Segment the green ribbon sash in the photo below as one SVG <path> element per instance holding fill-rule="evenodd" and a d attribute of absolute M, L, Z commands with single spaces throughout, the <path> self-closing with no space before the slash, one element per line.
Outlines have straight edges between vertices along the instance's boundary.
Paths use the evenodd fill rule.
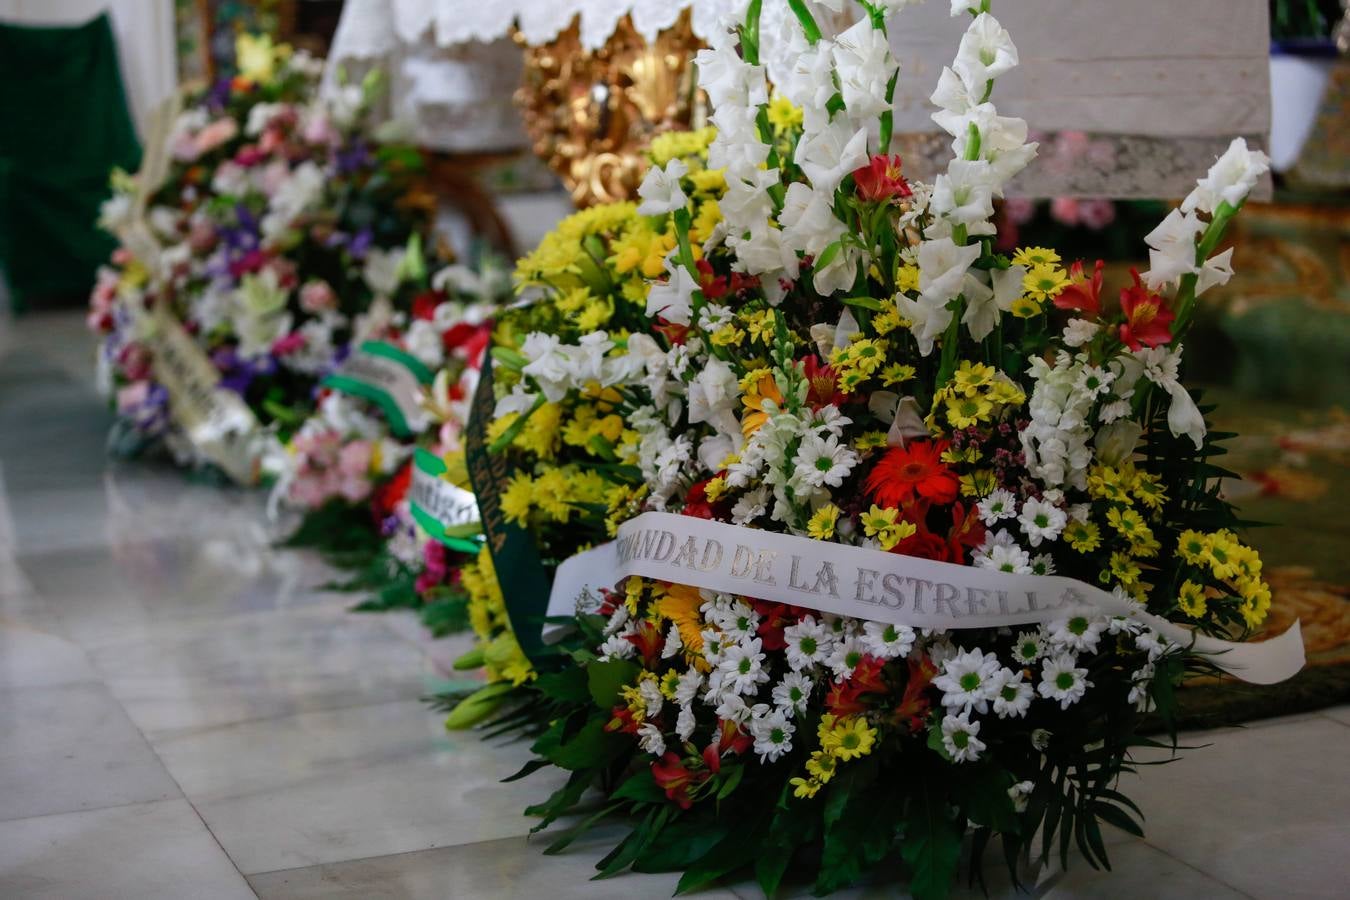
<path fill-rule="evenodd" d="M 399 437 L 408 438 L 427 427 L 427 419 L 419 404 L 420 389 L 433 383 L 434 375 L 422 362 L 404 350 L 382 341 L 365 341 L 354 350 L 337 370 L 323 380 L 323 385 L 373 402 L 383 411 L 392 431 Z"/>
<path fill-rule="evenodd" d="M 482 528 L 516 639 L 525 655 L 535 664 L 546 654 L 540 627 L 546 613 L 552 579 L 540 558 L 533 538 L 524 528 L 506 520 L 500 505 L 501 496 L 510 479 L 511 469 L 505 452 L 491 454 L 488 450 L 487 427 L 494 417 L 495 403 L 490 354 L 486 358 L 474 397 L 466 433 L 466 460 L 470 478 L 477 500 Z"/>
<path fill-rule="evenodd" d="M 419 447 L 414 452 L 411 483 L 409 491 L 410 511 L 415 521 L 430 537 L 453 550 L 466 553 L 477 553 L 480 546 L 481 527 L 477 502 L 474 494 L 455 485 L 441 476 L 446 470 L 445 462 L 433 453 Z"/>

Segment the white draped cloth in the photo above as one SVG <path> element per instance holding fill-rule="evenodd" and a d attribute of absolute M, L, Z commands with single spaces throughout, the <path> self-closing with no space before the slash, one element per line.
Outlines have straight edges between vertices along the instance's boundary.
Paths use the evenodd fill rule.
<path fill-rule="evenodd" d="M 1034 131 L 1091 132 L 1109 150 L 1068 171 L 1032 165 L 1010 192 L 1033 196 L 1086 195 L 1125 197 L 1182 197 L 1236 134 L 1264 147 L 1270 123 L 1267 0 L 1017 0 L 995 4 L 998 16 L 1017 38 L 1022 64 L 1000 87 L 999 109 L 1026 119 Z M 587 51 L 601 48 L 625 14 L 649 40 L 689 9 L 694 33 L 706 41 L 728 14 L 738 14 L 746 0 L 347 0 L 333 52 L 335 62 L 362 60 L 394 69 L 397 107 L 435 147 L 477 143 L 483 149 L 513 134 L 517 145 L 525 143 L 508 104 L 519 75 L 519 53 L 506 41 L 513 24 L 530 44 L 548 43 L 580 16 L 580 42 Z M 943 0 L 931 0 L 898 13 L 890 29 L 891 45 L 902 66 L 895 99 L 895 132 L 935 138 L 910 142 L 906 168 L 921 178 L 945 164 L 948 142 L 937 139 L 928 98 L 964 24 Z M 781 80 L 787 41 L 780 39 L 793 16 L 785 0 L 763 0 L 761 50 L 771 80 Z M 813 0 L 805 0 L 828 35 L 845 26 Z"/>

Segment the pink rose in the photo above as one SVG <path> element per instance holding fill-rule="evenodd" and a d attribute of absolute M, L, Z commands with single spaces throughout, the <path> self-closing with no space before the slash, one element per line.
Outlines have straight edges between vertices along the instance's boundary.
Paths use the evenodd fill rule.
<path fill-rule="evenodd" d="M 326 115 L 315 113 L 307 118 L 303 126 L 302 137 L 307 143 L 320 146 L 333 146 L 340 140 L 340 136 Z"/>
<path fill-rule="evenodd" d="M 1114 204 L 1111 200 L 1103 198 L 1091 198 L 1078 201 L 1079 219 L 1082 225 L 1093 230 L 1100 230 L 1111 224 L 1115 220 L 1116 214 Z"/>
<path fill-rule="evenodd" d="M 146 402 L 150 385 L 148 381 L 136 381 L 119 389 L 116 396 L 118 412 L 122 415 L 130 415 Z"/>
<path fill-rule="evenodd" d="M 1003 208 L 1008 221 L 1014 224 L 1024 224 L 1032 219 L 1035 213 L 1035 201 L 1025 197 L 1009 197 L 1004 202 Z"/>
<path fill-rule="evenodd" d="M 220 118 L 210 123 L 197 133 L 195 140 L 198 156 L 207 153 L 219 147 L 234 138 L 238 133 L 238 124 L 233 118 Z"/>
<path fill-rule="evenodd" d="M 1078 201 L 1073 198 L 1062 197 L 1051 200 L 1051 214 L 1054 219 L 1064 225 L 1071 226 L 1078 224 L 1079 220 L 1079 214 Z"/>
<path fill-rule="evenodd" d="M 306 337 L 298 331 L 289 334 L 274 341 L 271 348 L 272 356 L 285 356 L 303 349 L 307 342 Z"/>
<path fill-rule="evenodd" d="M 311 314 L 317 315 L 335 309 L 337 304 L 337 298 L 332 288 L 327 282 L 320 279 L 312 279 L 304 284 L 300 291 L 300 305 L 303 310 Z"/>
<path fill-rule="evenodd" d="M 129 343 L 119 353 L 119 364 L 127 379 L 135 381 L 150 377 L 150 353 L 141 345 L 134 343 Z"/>

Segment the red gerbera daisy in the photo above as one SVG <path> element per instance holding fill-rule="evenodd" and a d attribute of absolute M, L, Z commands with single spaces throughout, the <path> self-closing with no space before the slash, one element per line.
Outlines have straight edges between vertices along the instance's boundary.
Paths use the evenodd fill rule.
<path fill-rule="evenodd" d="M 910 441 L 907 446 L 890 448 L 867 476 L 865 487 L 878 504 L 885 507 L 898 507 L 913 499 L 918 498 L 941 504 L 951 503 L 957 498 L 959 487 L 958 477 L 939 459 L 948 445 L 947 441 Z"/>

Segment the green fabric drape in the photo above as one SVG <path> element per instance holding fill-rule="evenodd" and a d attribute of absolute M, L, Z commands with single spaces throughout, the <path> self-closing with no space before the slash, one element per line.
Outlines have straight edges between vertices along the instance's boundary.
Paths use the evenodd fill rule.
<path fill-rule="evenodd" d="M 45 297 L 79 295 L 91 287 L 96 267 L 108 257 L 116 243 L 96 227 L 99 205 L 109 195 L 108 174 L 115 165 L 133 172 L 139 164 L 140 148 L 128 110 L 119 69 L 116 44 L 107 13 L 74 27 L 38 27 L 0 23 L 0 264 L 19 308 Z"/>

